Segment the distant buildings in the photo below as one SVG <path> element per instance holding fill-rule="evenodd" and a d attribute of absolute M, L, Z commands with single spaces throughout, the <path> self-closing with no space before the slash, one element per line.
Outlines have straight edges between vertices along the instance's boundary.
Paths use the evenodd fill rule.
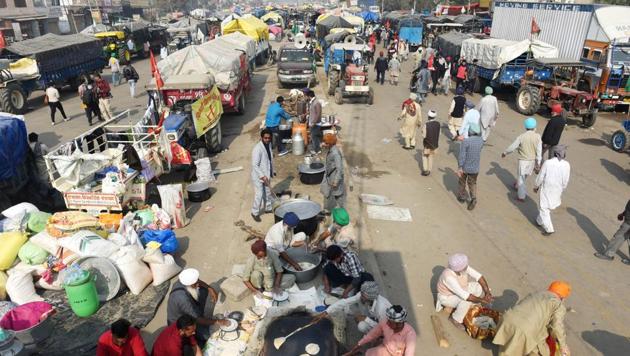
<path fill-rule="evenodd" d="M 62 10 L 60 6 L 59 0 L 0 0 L 0 32 L 4 39 L 8 42 L 36 37 L 48 33 L 60 33 L 59 24 L 59 17 L 62 16 Z"/>

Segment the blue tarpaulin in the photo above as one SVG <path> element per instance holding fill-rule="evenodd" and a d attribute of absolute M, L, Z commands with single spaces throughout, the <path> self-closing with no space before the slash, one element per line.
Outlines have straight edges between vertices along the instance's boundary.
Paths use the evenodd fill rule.
<path fill-rule="evenodd" d="M 17 175 L 18 169 L 23 163 L 26 157 L 28 150 L 27 132 L 24 120 L 22 116 L 4 113 L 0 113 L 0 146 L 0 181 L 9 180 Z"/>
<path fill-rule="evenodd" d="M 422 34 L 423 30 L 422 27 L 401 27 L 399 31 L 399 38 L 406 41 L 408 42 L 406 43 L 418 45 L 422 42 Z"/>
<path fill-rule="evenodd" d="M 370 21 L 374 22 L 378 22 L 380 17 L 379 14 L 369 11 L 363 11 L 359 13 L 359 16 L 363 18 L 365 22 L 370 22 Z"/>

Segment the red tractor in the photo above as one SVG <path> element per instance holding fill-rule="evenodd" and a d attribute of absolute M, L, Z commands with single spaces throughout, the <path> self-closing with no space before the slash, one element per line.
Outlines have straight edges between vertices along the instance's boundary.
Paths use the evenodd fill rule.
<path fill-rule="evenodd" d="M 581 117 L 583 127 L 590 127 L 594 125 L 598 110 L 598 98 L 593 92 L 584 76 L 586 65 L 580 62 L 558 59 L 547 59 L 541 58 L 529 63 L 525 75 L 521 80 L 520 87 L 516 95 L 516 105 L 517 111 L 525 115 L 532 115 L 540 110 L 541 105 L 550 108 L 556 103 L 560 103 L 567 114 L 574 117 Z"/>
<path fill-rule="evenodd" d="M 367 49 L 367 45 L 351 42 L 349 43 L 336 43 L 330 46 L 327 52 L 328 57 L 325 62 L 325 68 L 328 78 L 328 90 L 329 95 L 334 94 L 335 99 L 335 103 L 339 105 L 343 104 L 344 97 L 366 97 L 368 105 L 373 104 L 374 95 L 373 90 L 368 83 L 368 70 L 366 65 L 356 65 L 352 61 L 354 51 L 361 51 L 362 53 Z"/>

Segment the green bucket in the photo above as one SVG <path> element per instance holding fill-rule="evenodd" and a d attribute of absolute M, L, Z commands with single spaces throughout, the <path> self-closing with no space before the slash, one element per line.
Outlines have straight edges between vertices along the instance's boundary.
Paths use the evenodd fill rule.
<path fill-rule="evenodd" d="M 70 285 L 64 285 L 67 297 L 72 310 L 78 317 L 87 317 L 92 315 L 99 309 L 99 299 L 96 288 L 94 277 L 88 272 L 84 278 Z"/>

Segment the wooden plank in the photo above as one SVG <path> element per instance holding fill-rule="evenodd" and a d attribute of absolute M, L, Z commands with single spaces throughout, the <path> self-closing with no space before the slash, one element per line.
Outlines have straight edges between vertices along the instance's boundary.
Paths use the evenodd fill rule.
<path fill-rule="evenodd" d="M 216 175 L 217 174 L 222 174 L 240 171 L 244 169 L 243 168 L 242 166 L 239 166 L 230 168 L 216 169 L 211 172 Z"/>
<path fill-rule="evenodd" d="M 447 348 L 450 346 L 445 334 L 444 329 L 441 322 L 436 314 L 432 315 L 431 316 L 431 321 L 434 331 L 438 345 L 443 348 Z"/>

